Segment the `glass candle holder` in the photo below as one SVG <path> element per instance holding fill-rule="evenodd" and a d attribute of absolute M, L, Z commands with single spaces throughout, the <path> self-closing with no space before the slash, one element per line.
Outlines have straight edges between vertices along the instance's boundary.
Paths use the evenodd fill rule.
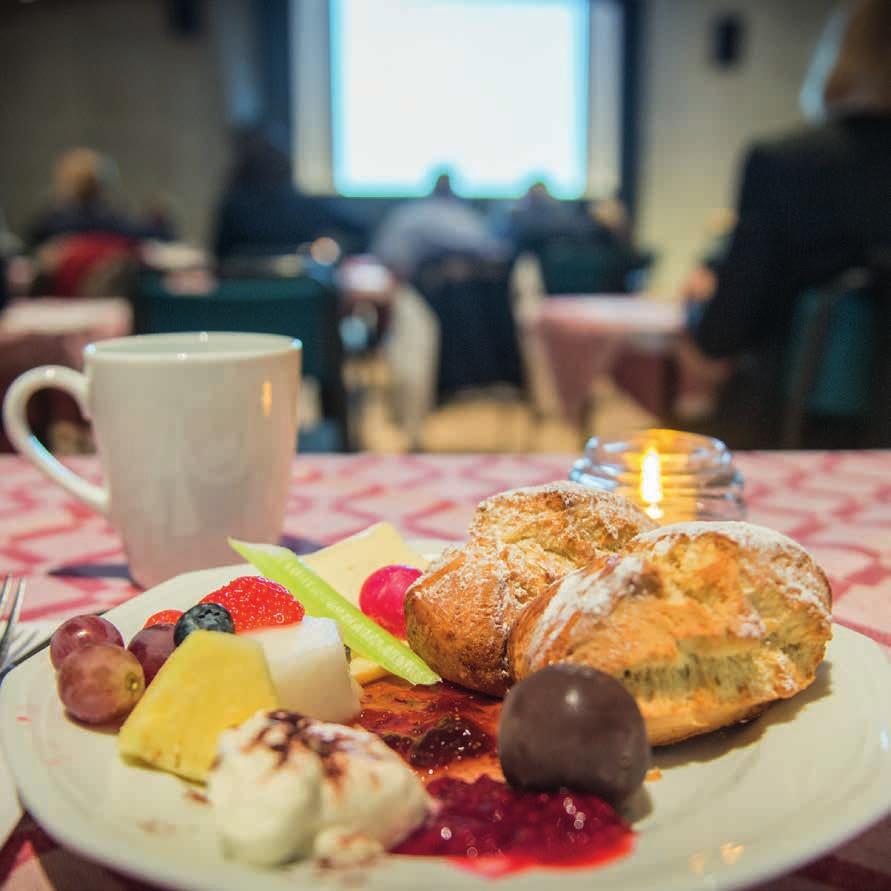
<path fill-rule="evenodd" d="M 586 445 L 584 456 L 574 463 L 569 475 L 573 481 L 621 495 L 640 505 L 651 518 L 661 524 L 700 519 L 724 520 L 745 518 L 744 479 L 733 464 L 731 453 L 721 441 L 710 437 L 667 429 L 649 429 L 634 433 L 625 438 L 614 440 L 592 437 Z"/>

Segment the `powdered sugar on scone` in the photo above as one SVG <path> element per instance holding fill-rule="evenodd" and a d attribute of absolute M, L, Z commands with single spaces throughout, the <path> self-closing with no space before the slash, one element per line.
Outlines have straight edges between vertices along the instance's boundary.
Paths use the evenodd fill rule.
<path fill-rule="evenodd" d="M 669 525 L 636 536 L 635 542 L 650 542 L 654 553 L 664 557 L 681 538 L 695 539 L 705 535 L 719 535 L 732 541 L 744 551 L 775 555 L 769 567 L 777 583 L 783 586 L 791 599 L 812 606 L 826 616 L 830 614 L 831 600 L 828 584 L 805 548 L 793 539 L 771 528 L 741 521 L 692 521 Z"/>
<path fill-rule="evenodd" d="M 553 497 L 563 511 L 584 505 L 588 511 L 595 508 L 601 541 L 596 544 L 603 548 L 607 540 L 620 543 L 627 539 L 629 529 L 645 530 L 656 525 L 636 505 L 627 499 L 610 492 L 590 488 L 581 484 L 566 480 L 534 486 L 520 487 L 493 495 L 480 503 L 470 530 L 471 537 L 483 531 L 502 539 L 510 532 L 499 522 L 493 523 L 491 516 L 505 508 L 522 511 L 525 504 L 541 509 L 541 505 Z"/>
<path fill-rule="evenodd" d="M 616 677 L 637 700 L 653 744 L 666 744 L 755 716 L 774 700 L 790 697 L 812 683 L 831 635 L 829 586 L 823 572 L 801 546 L 776 532 L 744 523 L 690 523 L 644 533 L 629 542 L 624 553 L 566 579 L 525 610 L 510 632 L 509 652 L 515 679 L 520 681 L 545 665 L 561 662 L 586 665 Z"/>
<path fill-rule="evenodd" d="M 573 615 L 581 613 L 591 617 L 607 617 L 620 598 L 638 589 L 646 564 L 644 558 L 634 555 L 611 559 L 605 567 L 586 568 L 569 574 L 558 583 L 556 592 L 549 601 L 530 640 L 530 648 L 533 653 L 549 647 L 555 635 L 559 634 Z"/>
<path fill-rule="evenodd" d="M 766 629 L 763 621 L 758 613 L 753 610 L 750 614 L 742 619 L 736 629 L 736 634 L 740 637 L 745 638 L 762 639 L 766 633 Z"/>
<path fill-rule="evenodd" d="M 599 569 L 605 559 L 623 549 L 634 536 L 653 527 L 653 522 L 638 507 L 611 493 L 596 491 L 567 480 L 544 485 L 522 488 L 492 496 L 479 505 L 468 531 L 469 539 L 464 548 L 450 550 L 407 590 L 405 602 L 406 626 L 409 644 L 444 678 L 493 695 L 502 695 L 512 682 L 506 655 L 509 631 L 525 607 L 568 574 L 593 564 Z"/>
<path fill-rule="evenodd" d="M 791 538 L 773 529 L 743 521 L 689 521 L 667 525 L 637 536 L 638 540 L 658 540 L 669 539 L 677 534 L 692 538 L 707 534 L 717 533 L 729 538 L 744 548 L 755 550 L 767 548 L 790 548 L 803 551 L 803 547 Z M 668 548 L 668 544 L 659 547 Z"/>

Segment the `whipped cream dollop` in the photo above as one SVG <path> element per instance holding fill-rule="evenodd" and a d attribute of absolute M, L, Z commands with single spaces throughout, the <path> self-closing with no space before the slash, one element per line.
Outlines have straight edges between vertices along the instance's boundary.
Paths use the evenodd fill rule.
<path fill-rule="evenodd" d="M 224 849 L 230 857 L 258 865 L 274 865 L 309 856 L 338 863 L 356 862 L 392 847 L 409 835 L 425 818 L 432 803 L 417 775 L 380 738 L 364 729 L 317 721 L 285 710 L 260 711 L 240 726 L 220 735 L 218 757 L 208 779 L 208 794 Z"/>

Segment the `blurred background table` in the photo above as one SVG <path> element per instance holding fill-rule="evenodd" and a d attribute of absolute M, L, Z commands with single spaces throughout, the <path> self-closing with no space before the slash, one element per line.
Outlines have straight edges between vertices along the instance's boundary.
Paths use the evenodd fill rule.
<path fill-rule="evenodd" d="M 835 620 L 874 639 L 891 654 L 891 454 L 886 452 L 782 452 L 737 454 L 737 463 L 746 478 L 749 518 L 787 533 L 807 546 L 825 568 L 834 586 Z M 359 454 L 348 456 L 314 455 L 295 459 L 284 534 L 285 543 L 304 549 L 337 540 L 381 519 L 391 521 L 409 538 L 461 539 L 479 499 L 506 488 L 565 478 L 575 455 L 404 456 Z M 26 576 L 29 590 L 23 618 L 60 620 L 75 614 L 105 610 L 139 593 L 129 580 L 119 538 L 104 520 L 73 500 L 19 457 L 0 456 L 0 570 Z M 119 889 L 144 888 L 61 849 L 27 815 L 0 853 L 0 879 L 5 889 Z M 890 817 L 852 842 L 788 876 L 762 885 L 759 891 L 878 891 L 891 887 L 891 867 L 887 855 L 891 840 Z M 76 458 L 70 464 L 89 478 L 97 479 L 100 467 L 94 458 Z"/>
<path fill-rule="evenodd" d="M 647 297 L 619 295 L 574 295 L 550 297 L 542 301 L 530 315 L 528 323 L 543 345 L 558 399 L 565 419 L 575 424 L 582 424 L 588 411 L 592 382 L 600 375 L 611 375 L 617 384 L 652 414 L 663 419 L 668 415 L 674 395 L 675 382 L 674 361 L 674 342 L 683 329 L 684 318 L 682 306 Z"/>
<path fill-rule="evenodd" d="M 132 322 L 132 313 L 129 301 L 122 298 L 32 298 L 14 301 L 0 313 L 0 335 L 29 334 L 74 335 L 89 342 L 95 340 L 126 335 L 130 333 Z"/>
<path fill-rule="evenodd" d="M 93 299 L 34 298 L 13 301 L 0 314 L 0 401 L 15 378 L 29 369 L 45 364 L 57 364 L 79 369 L 82 364 L 82 349 L 90 342 L 129 334 L 132 328 L 132 314 L 130 303 L 126 299 L 112 298 Z M 60 451 L 79 451 L 73 440 L 86 431 L 79 410 L 70 396 L 59 391 L 47 390 L 34 395 L 29 406 L 31 425 L 43 442 Z M 0 453 L 12 450 L 4 432 L 0 426 Z"/>
<path fill-rule="evenodd" d="M 337 282 L 341 291 L 343 301 L 347 306 L 368 303 L 381 308 L 387 308 L 394 298 L 397 290 L 397 283 L 391 272 L 371 254 L 349 256 L 337 269 Z"/>

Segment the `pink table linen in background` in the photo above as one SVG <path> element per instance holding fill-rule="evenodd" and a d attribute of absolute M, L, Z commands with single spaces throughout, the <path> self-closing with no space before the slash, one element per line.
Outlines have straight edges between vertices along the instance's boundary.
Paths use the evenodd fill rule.
<path fill-rule="evenodd" d="M 85 298 L 32 298 L 12 302 L 0 315 L 0 332 L 21 334 L 30 333 L 76 335 L 86 342 L 129 334 L 132 327 L 132 312 L 129 302 L 122 298 L 89 299 Z"/>
<path fill-rule="evenodd" d="M 654 415 L 664 416 L 669 408 L 665 362 L 672 354 L 675 337 L 682 331 L 684 319 L 682 307 L 644 297 L 599 295 L 598 296 L 549 297 L 536 306 L 531 319 L 532 329 L 543 344 L 562 411 L 566 420 L 574 424 L 582 422 L 593 380 L 601 375 L 612 374 L 617 383 Z"/>
<path fill-rule="evenodd" d="M 129 302 L 122 298 L 85 299 L 77 298 L 31 298 L 12 301 L 0 314 L 0 402 L 15 378 L 29 369 L 45 364 L 60 364 L 77 369 L 82 368 L 84 347 L 94 341 L 128 335 L 132 329 L 132 312 Z M 29 414 L 34 429 L 44 442 L 52 439 L 52 429 L 57 422 L 68 422 L 82 429 L 85 425 L 79 410 L 70 396 L 57 390 L 47 390 L 32 399 Z M 13 451 L 0 427 L 0 452 Z"/>
<path fill-rule="evenodd" d="M 874 639 L 891 655 L 891 452 L 829 453 L 745 453 L 735 456 L 746 480 L 750 520 L 776 528 L 805 544 L 825 568 L 834 586 L 835 620 Z M 284 532 L 290 538 L 327 544 L 379 520 L 390 520 L 409 538 L 461 539 L 478 500 L 503 489 L 565 478 L 574 456 L 352 456 L 302 456 L 295 460 Z M 0 457 L 0 571 L 25 575 L 29 588 L 23 619 L 59 619 L 79 613 L 104 610 L 139 593 L 128 580 L 119 538 L 102 519 L 71 499 L 19 457 Z M 94 890 L 147 888 L 63 850 L 26 815 L 0 853 L 0 880 L 4 889 L 90 889 Z M 759 891 L 884 891 L 891 888 L 891 817 L 853 841 L 790 875 L 760 886 Z M 86 458 L 70 462 L 80 472 L 94 479 L 99 475 L 96 459 Z"/>

